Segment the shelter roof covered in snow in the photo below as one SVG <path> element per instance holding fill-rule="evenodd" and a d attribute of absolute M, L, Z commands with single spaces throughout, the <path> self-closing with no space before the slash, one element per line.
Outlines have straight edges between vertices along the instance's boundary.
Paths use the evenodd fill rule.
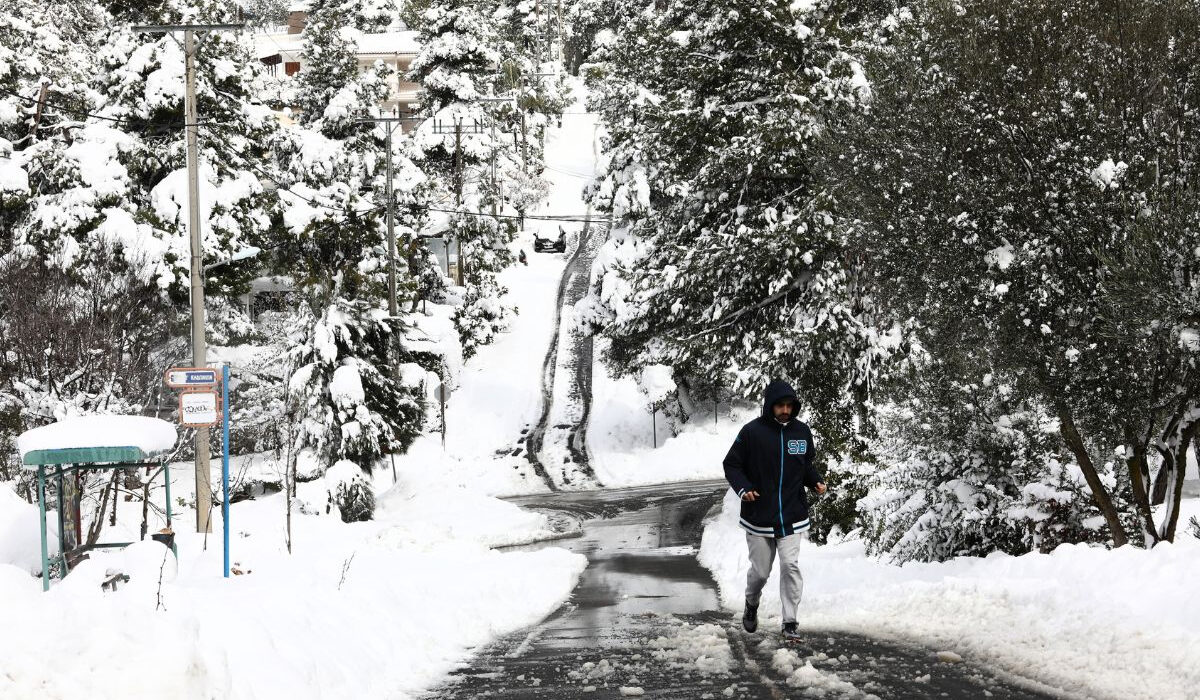
<path fill-rule="evenodd" d="M 17 444 L 24 466 L 31 467 L 52 464 L 76 464 L 144 461 L 170 451 L 176 443 L 177 435 L 175 425 L 157 418 L 139 416 L 101 415 L 70 418 L 27 431 L 17 438 Z"/>

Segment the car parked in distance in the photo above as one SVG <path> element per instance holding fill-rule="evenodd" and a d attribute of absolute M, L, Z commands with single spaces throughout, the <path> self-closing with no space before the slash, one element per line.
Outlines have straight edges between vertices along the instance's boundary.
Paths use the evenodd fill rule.
<path fill-rule="evenodd" d="M 563 228 L 559 226 L 557 238 L 543 237 L 539 233 L 535 233 L 534 252 L 549 252 L 564 253 L 566 250 L 566 234 Z"/>

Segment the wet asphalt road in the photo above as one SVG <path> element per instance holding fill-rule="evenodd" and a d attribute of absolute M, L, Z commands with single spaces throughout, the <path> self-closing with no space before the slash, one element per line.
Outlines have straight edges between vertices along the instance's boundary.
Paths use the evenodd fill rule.
<path fill-rule="evenodd" d="M 476 657 L 426 698 L 581 699 L 637 697 L 683 699 L 876 698 L 1052 698 L 1015 679 L 1004 679 L 968 663 L 940 663 L 933 650 L 840 633 L 812 633 L 797 647 L 785 647 L 775 629 L 762 628 L 753 636 L 742 631 L 739 616 L 720 610 L 715 582 L 695 558 L 705 517 L 724 491 L 723 481 L 630 489 L 550 494 L 512 499 L 521 505 L 549 513 L 556 520 L 582 520 L 583 536 L 553 543 L 587 555 L 590 561 L 569 601 L 543 622 L 480 649 Z"/>

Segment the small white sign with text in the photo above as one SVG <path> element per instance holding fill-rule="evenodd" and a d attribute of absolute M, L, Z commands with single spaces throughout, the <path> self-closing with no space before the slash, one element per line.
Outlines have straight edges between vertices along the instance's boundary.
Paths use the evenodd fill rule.
<path fill-rule="evenodd" d="M 215 391 L 192 391 L 180 394 L 180 424 L 188 427 L 211 426 L 218 422 L 218 399 Z"/>

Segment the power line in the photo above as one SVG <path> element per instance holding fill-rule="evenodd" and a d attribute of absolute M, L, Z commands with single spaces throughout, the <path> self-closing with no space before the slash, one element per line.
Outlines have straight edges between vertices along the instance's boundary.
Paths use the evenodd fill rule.
<path fill-rule="evenodd" d="M 112 117 L 85 110 L 75 109 L 65 106 L 50 106 L 47 101 L 44 114 L 65 113 L 76 116 L 107 121 L 128 126 L 140 126 L 139 121 L 124 118 Z M 0 93 L 9 95 L 34 106 L 39 104 L 38 100 L 26 97 L 16 92 L 0 87 Z M 185 122 L 173 122 L 165 124 L 153 124 L 156 126 L 170 128 L 181 128 L 189 125 Z M 210 126 L 216 122 L 197 122 L 197 126 Z"/>
<path fill-rule="evenodd" d="M 545 215 L 527 214 L 523 216 L 518 215 L 498 214 L 465 210 L 447 209 L 424 205 L 414 205 L 415 207 L 429 211 L 452 214 L 482 217 L 488 217 L 500 219 L 518 220 L 522 219 L 533 220 L 563 222 L 578 222 L 602 225 L 604 223 L 598 221 L 586 214 L 580 215 L 576 214 L 568 215 Z"/>
<path fill-rule="evenodd" d="M 49 109 L 75 115 L 79 115 L 87 118 L 91 118 L 109 121 L 115 123 L 128 124 L 129 122 L 125 119 L 106 116 L 84 110 L 73 109 L 69 107 L 59 107 L 57 106 Z M 26 97 L 16 92 L 4 88 L 0 88 L 0 93 L 9 95 L 29 104 L 38 105 L 39 101 L 35 99 Z"/>

